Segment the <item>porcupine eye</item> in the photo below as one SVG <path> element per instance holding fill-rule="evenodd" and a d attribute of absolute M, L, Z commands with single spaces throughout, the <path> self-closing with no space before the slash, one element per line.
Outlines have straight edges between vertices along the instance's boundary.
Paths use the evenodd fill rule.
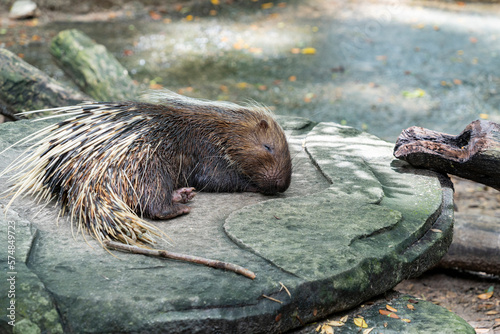
<path fill-rule="evenodd" d="M 266 144 L 263 144 L 263 146 L 268 152 L 272 154 L 273 152 L 273 151 L 272 147 Z"/>

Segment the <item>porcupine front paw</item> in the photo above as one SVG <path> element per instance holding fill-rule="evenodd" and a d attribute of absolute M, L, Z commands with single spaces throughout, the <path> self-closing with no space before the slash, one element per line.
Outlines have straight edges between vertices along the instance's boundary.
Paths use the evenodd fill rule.
<path fill-rule="evenodd" d="M 173 204 L 168 210 L 162 211 L 164 212 L 159 212 L 150 216 L 151 219 L 160 220 L 164 220 L 173 218 L 184 214 L 188 214 L 190 211 L 190 207 L 186 205 L 177 203 Z"/>
<path fill-rule="evenodd" d="M 173 191 L 172 194 L 172 202 L 177 203 L 186 203 L 192 199 L 196 194 L 194 191 L 196 189 L 193 187 L 188 188 L 184 187 L 186 188 L 181 188 Z"/>

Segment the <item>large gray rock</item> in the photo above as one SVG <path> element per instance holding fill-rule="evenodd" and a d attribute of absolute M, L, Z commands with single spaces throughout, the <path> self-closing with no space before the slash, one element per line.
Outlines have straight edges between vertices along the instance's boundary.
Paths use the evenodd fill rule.
<path fill-rule="evenodd" d="M 86 235 L 71 228 L 65 217 L 57 219 L 57 211 L 50 205 L 36 204 L 30 197 L 12 203 L 9 219 L 30 226 L 17 231 L 19 239 L 34 238 L 26 247 L 29 256 L 17 259 L 37 280 L 28 280 L 28 275 L 20 274 L 16 282 L 40 293 L 45 292 L 51 297 L 45 305 L 47 312 L 57 307 L 59 317 L 49 327 L 76 333 L 85 332 L 211 333 L 222 332 L 257 333 L 282 332 L 354 306 L 390 289 L 402 280 L 419 274 L 439 261 L 451 243 L 453 218 L 451 188 L 433 172 L 414 169 L 392 157 L 392 145 L 366 133 L 332 123 L 314 124 L 302 118 L 280 118 L 288 134 L 293 157 L 294 171 L 291 188 L 283 195 L 272 197 L 251 193 L 221 194 L 199 194 L 193 202 L 191 214 L 168 221 L 153 223 L 171 237 L 170 244 L 160 242 L 156 247 L 239 264 L 255 272 L 257 277 L 254 281 L 232 273 L 192 264 L 117 252 L 114 257 Z M 48 122 L 22 122 L 0 125 L 0 151 Z M 27 145 L 21 145 L 0 154 L 0 169 L 5 168 Z M 42 329 L 49 328 L 40 317 L 18 313 L 17 321 L 24 319 Z M 17 300 L 19 308 L 30 302 L 25 297 Z M 6 280 L 0 280 L 0 291 L 6 291 Z M 0 234 L 4 235 L 7 224 L 2 221 Z M 3 178 L 0 191 L 8 187 Z M 9 199 L 2 198 L 0 205 L 5 205 Z M 280 285 L 287 286 L 291 296 Z M 280 301 L 269 300 L 264 295 Z"/>

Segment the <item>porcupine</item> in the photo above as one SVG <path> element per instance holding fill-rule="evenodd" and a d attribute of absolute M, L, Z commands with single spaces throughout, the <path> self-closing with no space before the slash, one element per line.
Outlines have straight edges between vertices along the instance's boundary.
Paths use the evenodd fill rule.
<path fill-rule="evenodd" d="M 184 97 L 173 93 L 163 94 L 161 104 L 138 102 L 103 103 L 95 102 L 52 109 L 53 113 L 71 114 L 71 118 L 41 130 L 25 140 L 42 139 L 29 148 L 17 163 L 6 170 L 21 169 L 14 177 L 11 203 L 22 193 L 30 194 L 47 201 L 55 199 L 59 205 L 61 215 L 68 211 L 72 222 L 86 230 L 101 243 L 105 240 L 114 240 L 132 244 L 154 243 L 161 232 L 142 218 L 167 219 L 188 213 L 191 209 L 185 204 L 195 195 L 194 190 L 213 192 L 258 192 L 269 195 L 285 191 L 290 186 L 292 167 L 288 144 L 283 130 L 264 107 L 246 107 L 231 103 L 210 102 Z"/>

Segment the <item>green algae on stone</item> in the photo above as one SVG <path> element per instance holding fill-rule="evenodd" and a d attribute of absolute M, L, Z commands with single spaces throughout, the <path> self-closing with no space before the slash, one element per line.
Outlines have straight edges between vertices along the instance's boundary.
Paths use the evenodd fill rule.
<path fill-rule="evenodd" d="M 417 334 L 428 333 L 451 334 L 472 334 L 476 332 L 468 323 L 457 315 L 440 306 L 427 301 L 421 300 L 411 296 L 404 295 L 388 301 L 384 300 L 365 307 L 356 312 L 356 317 L 363 317 L 368 327 L 372 329 L 369 334 Z M 336 334 L 344 334 L 360 332 L 361 328 L 355 325 L 352 316 L 349 316 L 344 326 L 334 328 Z M 393 313 L 399 318 L 392 318 L 386 315 L 382 315 L 379 310 L 387 310 L 386 306 L 387 304 L 398 311 Z M 301 334 L 312 333 L 319 333 L 316 331 L 317 325 L 310 326 L 310 330 L 302 330 Z M 412 309 L 408 308 L 408 305 L 412 305 Z"/>
<path fill-rule="evenodd" d="M 52 41 L 50 47 L 50 52 L 59 63 L 63 69 L 74 81 L 81 89 L 93 98 L 99 101 L 122 100 L 129 100 L 133 98 L 137 95 L 137 88 L 126 70 L 104 46 L 96 43 L 89 37 L 82 32 L 76 29 L 61 31 Z"/>
<path fill-rule="evenodd" d="M 63 333 L 61 322 L 54 304 L 52 301 L 49 293 L 37 275 L 33 273 L 27 265 L 29 264 L 29 256 L 32 251 L 33 243 L 37 235 L 37 230 L 33 228 L 31 224 L 23 220 L 13 210 L 9 210 L 5 216 L 2 212 L 0 216 L 0 226 L 15 226 L 14 234 L 7 233 L 7 227 L 0 235 L 0 245 L 9 245 L 7 241 L 8 235 L 15 235 L 14 253 L 0 252 L 0 258 L 2 271 L 9 277 L 14 277 L 14 290 L 9 286 L 9 282 L 5 279 L 0 280 L 0 291 L 4 292 L 13 291 L 14 298 L 0 298 L 0 308 L 6 310 L 10 305 L 10 300 L 15 301 L 15 319 L 11 319 L 7 317 L 0 317 L 0 329 L 6 328 L 14 333 L 35 333 L 46 332 L 55 334 Z M 10 255 L 16 260 L 14 264 L 9 264 L 8 260 L 13 260 L 7 256 Z M 15 320 L 15 326 L 7 325 L 11 320 Z"/>

